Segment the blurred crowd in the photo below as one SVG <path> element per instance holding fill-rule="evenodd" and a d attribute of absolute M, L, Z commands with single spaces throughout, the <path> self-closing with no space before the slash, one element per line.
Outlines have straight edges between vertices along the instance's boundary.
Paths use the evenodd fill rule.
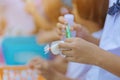
<path fill-rule="evenodd" d="M 99 30 L 103 28 L 106 13 L 108 6 L 108 1 L 102 1 L 104 0 L 98 1 L 94 0 L 90 1 L 75 0 L 73 1 L 69 0 L 63 1 L 65 0 L 54 0 L 50 1 L 46 0 L 10 0 L 1 0 L 0 5 L 0 13 L 1 31 L 1 36 L 21 36 L 38 34 L 40 30 L 46 30 L 50 30 L 56 27 L 56 24 L 60 15 L 63 15 L 69 13 L 73 13 L 75 16 L 75 20 L 83 25 L 84 25 L 89 29 L 91 33 Z M 67 3 L 69 4 L 66 4 Z"/>

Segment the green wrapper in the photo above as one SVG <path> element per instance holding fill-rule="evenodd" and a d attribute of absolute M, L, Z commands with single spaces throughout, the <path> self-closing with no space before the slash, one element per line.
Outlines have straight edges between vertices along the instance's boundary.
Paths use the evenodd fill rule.
<path fill-rule="evenodd" d="M 68 24 L 66 27 L 66 38 L 71 38 L 71 34 L 70 27 Z"/>

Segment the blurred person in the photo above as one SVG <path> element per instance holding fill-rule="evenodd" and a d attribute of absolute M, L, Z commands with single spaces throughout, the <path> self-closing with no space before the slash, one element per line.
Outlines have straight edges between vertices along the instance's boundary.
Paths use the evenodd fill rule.
<path fill-rule="evenodd" d="M 98 72 L 97 80 L 119 80 L 120 73 L 119 69 L 120 65 L 119 63 L 120 59 L 119 57 L 120 53 L 120 46 L 119 39 L 120 41 L 119 30 L 119 22 L 120 18 L 119 11 L 120 11 L 119 7 L 120 1 L 118 0 L 109 0 L 109 8 L 106 20 L 105 25 L 100 43 L 99 44 L 99 40 L 96 39 L 91 37 L 92 36 L 85 32 L 84 30 L 78 23 L 75 27 L 74 25 L 74 29 L 78 32 L 76 38 L 71 38 L 66 40 L 65 43 L 61 44 L 60 43 L 60 48 L 66 48 L 70 50 L 66 51 L 68 50 L 63 51 L 63 54 L 66 55 L 66 59 L 68 59 L 70 61 L 81 63 L 95 65 L 100 67 L 102 68 L 98 68 Z M 85 35 L 81 37 L 80 33 L 81 29 L 83 31 Z M 66 21 L 63 19 L 59 21 L 63 22 L 62 23 L 66 24 Z M 95 77 L 96 75 L 92 74 L 94 75 L 90 75 Z M 86 40 L 83 40 L 84 38 Z M 99 45 L 100 47 L 100 48 L 98 47 Z M 63 26 L 62 24 L 61 27 Z M 82 37 L 83 39 L 81 39 Z M 79 52 L 81 53 L 78 53 Z"/>
<path fill-rule="evenodd" d="M 102 32 L 103 27 L 107 12 L 108 6 L 108 2 L 110 1 L 106 0 L 102 0 L 100 1 L 94 0 L 73 0 L 73 8 L 72 13 L 74 14 L 75 18 L 75 22 L 79 23 L 83 26 L 86 28 L 84 28 L 79 31 L 80 37 L 83 37 L 81 38 L 86 39 L 93 40 L 93 43 L 94 41 L 95 43 L 94 38 L 89 38 L 88 35 L 85 34 L 88 33 L 92 35 L 92 36 L 96 38 L 99 39 L 101 38 Z M 68 65 L 67 76 L 71 78 L 75 78 L 79 79 L 77 78 L 84 80 L 88 80 L 97 79 L 97 77 L 92 77 L 92 75 L 98 76 L 98 70 L 96 66 L 87 65 L 83 64 L 76 63 L 74 62 L 70 62 Z M 84 29 L 85 31 L 87 33 L 84 33 Z M 97 45 L 98 44 L 98 40 L 99 41 L 98 39 L 97 41 Z"/>
<path fill-rule="evenodd" d="M 73 69 L 73 73 L 71 74 L 71 76 L 70 75 L 68 77 L 71 77 L 74 76 L 74 78 L 77 78 L 77 79 L 79 78 L 80 79 L 82 80 L 88 79 L 86 78 L 86 75 L 87 75 L 88 71 L 90 70 L 91 66 L 87 66 L 85 67 L 86 69 L 85 70 L 83 69 L 83 72 L 81 72 L 82 69 L 81 70 L 77 70 L 78 68 L 80 68 L 80 67 L 84 67 L 84 65 L 81 64 L 73 63 L 73 67 L 72 68 L 74 67 L 76 70 L 74 71 Z M 97 25 L 94 26 L 94 27 L 99 28 L 99 29 L 92 31 L 90 30 L 90 34 L 91 32 L 94 32 L 102 28 L 99 28 L 98 24 L 90 20 L 87 20 L 83 22 L 87 23 L 88 25 L 94 23 L 94 24 L 97 24 Z M 80 72 L 76 72 L 77 75 L 77 77 L 74 76 L 76 74 L 74 73 L 75 71 L 80 71 Z M 82 30 L 80 34 L 81 34 L 81 37 L 83 37 L 84 38 L 84 36 L 83 36 L 84 34 L 82 33 Z M 89 33 L 89 31 L 87 29 L 86 32 L 88 32 Z M 89 17 L 89 15 L 86 15 L 87 17 Z M 103 22 L 105 17 L 103 17 Z M 92 25 L 90 25 L 92 30 Z M 97 40 L 97 45 L 99 40 Z M 81 18 L 82 20 L 84 20 L 84 18 L 83 19 Z M 94 40 L 94 38 L 93 39 L 91 38 L 92 40 Z M 106 13 L 103 13 L 103 15 Z M 79 65 L 79 66 L 76 66 L 76 65 Z M 75 15 L 77 15 L 76 13 Z M 84 29 L 83 29 L 84 32 Z M 89 22 L 89 24 L 88 23 Z M 107 5 L 106 6 L 107 6 Z M 83 24 L 82 24 L 83 25 Z M 86 27 L 86 26 L 85 27 Z M 85 37 L 86 38 L 86 37 Z M 94 42 L 94 41 L 93 41 Z M 95 41 L 96 42 L 96 41 Z M 61 64 L 62 65 L 62 64 Z M 70 65 L 69 65 L 70 66 Z M 77 68 L 77 69 L 76 68 Z M 69 73 L 69 72 L 68 72 Z M 71 73 L 71 72 L 70 72 Z M 64 76 L 64 75 L 63 75 Z M 49 78 L 48 79 L 49 79 Z"/>
<path fill-rule="evenodd" d="M 43 0 L 36 0 L 38 6 L 35 6 L 35 2 L 31 0 L 28 0 L 27 6 L 26 8 L 28 12 L 32 15 L 34 19 L 36 24 L 36 28 L 35 32 L 39 32 L 39 35 L 37 35 L 42 37 L 43 38 L 38 37 L 38 41 L 41 43 L 49 42 L 53 41 L 58 40 L 61 38 L 57 36 L 59 35 L 54 33 L 57 33 L 55 28 L 56 22 L 57 17 L 63 14 L 71 13 L 70 12 L 67 8 L 62 7 L 63 5 L 61 1 L 60 0 L 56 0 L 52 2 L 52 1 L 49 2 L 45 0 L 41 1 Z M 95 0 L 89 1 L 84 1 L 74 0 L 73 3 L 73 9 L 72 11 L 75 16 L 76 23 L 77 22 L 82 24 L 80 25 L 84 25 L 90 32 L 91 33 L 101 30 L 104 23 L 105 17 L 105 15 L 107 11 L 108 4 L 108 0 L 106 1 L 101 1 L 99 5 L 98 6 L 98 1 L 93 1 Z M 103 8 L 99 6 L 103 4 L 104 10 L 102 10 Z M 49 36 L 50 34 L 50 33 L 54 35 L 54 38 L 53 36 Z M 66 3 L 68 1 L 62 1 Z M 85 4 L 89 4 L 89 8 L 87 5 Z M 55 13 L 53 13 L 51 15 L 51 11 Z M 81 6 L 78 4 L 82 4 Z M 62 14 L 60 14 L 60 10 L 61 12 Z M 84 8 L 84 9 L 81 8 L 85 7 Z M 68 2 L 70 2 L 69 0 Z"/>
<path fill-rule="evenodd" d="M 40 37 L 39 42 L 41 43 L 52 42 L 50 41 L 58 40 L 62 39 L 63 34 L 60 33 L 62 33 L 61 28 L 57 27 L 56 28 L 56 24 L 58 20 L 57 20 L 60 15 L 65 14 L 69 12 L 67 9 L 68 8 L 63 8 L 61 3 L 60 0 L 51 0 L 53 1 L 44 0 L 44 1 L 42 0 L 37 2 L 39 2 L 39 5 L 38 3 L 36 7 L 35 2 L 32 1 L 28 2 L 30 1 L 25 2 L 27 3 L 26 9 L 33 17 L 35 21 L 36 25 L 36 30 L 35 32 L 39 34 L 39 39 Z M 48 65 L 48 64 L 52 66 L 53 68 L 57 70 L 55 74 L 57 73 L 57 71 L 63 74 L 65 74 L 66 73 L 67 63 L 65 60 L 60 57 L 56 57 L 54 60 L 50 61 L 46 61 L 40 58 L 36 58 L 31 61 L 30 63 L 31 65 L 35 65 L 37 66 L 36 62 L 37 63 L 45 63 L 47 63 L 42 65 Z M 54 79 L 49 77 L 51 76 L 49 76 L 45 78 L 49 79 L 53 80 Z M 62 8 L 62 12 L 60 12 L 61 10 L 61 6 Z M 38 69 L 39 68 L 39 64 L 38 65 Z M 50 13 L 53 12 L 52 14 Z M 57 66 L 59 65 L 60 67 Z M 56 79 L 55 77 L 54 80 Z M 62 66 L 61 64 L 62 62 Z M 44 40 L 41 40 L 42 39 Z"/>
<path fill-rule="evenodd" d="M 60 10 L 62 6 L 62 4 L 60 0 L 50 0 L 52 1 L 44 0 L 38 0 L 32 1 L 33 0 L 26 1 L 28 0 L 24 1 L 26 2 L 26 9 L 33 17 L 35 23 L 36 29 L 35 28 L 35 33 L 38 33 L 38 37 L 39 35 L 38 40 L 41 44 L 42 43 L 50 42 L 55 40 L 59 40 L 61 37 L 58 36 L 62 34 L 59 34 L 59 30 L 54 26 L 56 26 L 57 18 L 61 15 Z M 49 35 L 54 35 L 52 36 Z M 52 11 L 52 15 L 51 13 Z"/>
<path fill-rule="evenodd" d="M 2 4 L 3 9 L 0 11 L 4 14 L 2 14 L 2 18 L 1 17 L 0 15 L 0 26 L 1 24 L 3 28 L 5 25 L 5 30 L 1 29 L 1 33 L 3 30 L 4 32 L 3 36 L 1 40 L 1 44 L 0 47 L 2 47 L 3 52 L 5 59 L 5 60 L 7 64 L 11 64 L 12 65 L 17 63 L 14 63 L 15 61 L 19 64 L 23 64 L 27 62 L 30 58 L 35 56 L 39 54 L 42 58 L 48 58 L 48 55 L 44 56 L 44 54 L 42 54 L 43 49 L 42 51 L 41 49 L 41 52 L 37 52 L 39 53 L 35 52 L 39 50 L 35 49 L 33 49 L 36 48 L 40 48 L 40 49 L 45 46 L 43 45 L 39 45 L 35 42 L 35 38 L 36 34 L 34 34 L 35 26 L 34 20 L 33 19 L 31 15 L 29 14 L 28 13 L 25 8 L 26 5 L 24 1 L 22 0 L 1 0 L 3 5 Z M 22 55 L 23 56 L 25 56 L 25 55 L 29 55 L 30 56 L 26 56 L 26 58 L 27 59 L 23 61 L 21 58 Z M 10 57 L 8 57 L 5 56 L 9 54 L 10 55 L 12 59 L 15 58 L 9 62 Z M 35 47 L 33 48 L 32 49 L 28 49 L 31 47 L 27 47 L 25 46 L 29 46 L 32 45 Z M 21 56 L 14 56 L 17 54 L 15 53 L 19 53 L 16 55 L 19 55 L 20 54 Z M 20 50 L 15 50 L 17 49 L 15 48 L 13 48 L 15 47 Z M 29 54 L 25 54 L 23 53 L 28 53 L 29 51 Z M 22 43 L 27 43 L 25 44 L 20 44 Z M 5 50 L 7 49 L 9 48 L 9 50 Z M 1 20 L 1 18 L 2 19 L 2 23 Z M 12 47 L 10 46 L 15 46 L 13 47 Z M 26 42 L 27 41 L 29 42 Z M 12 45 L 11 44 L 12 42 Z M 10 54 L 11 53 L 13 54 Z M 35 54 L 32 54 L 33 53 Z"/>
<path fill-rule="evenodd" d="M 72 12 L 75 16 L 75 21 L 79 23 L 87 29 L 90 30 L 85 32 L 93 33 L 92 35 L 97 38 L 99 39 L 101 38 L 102 30 L 101 30 L 103 27 L 107 12 L 108 6 L 108 2 L 110 1 L 106 0 L 100 0 L 102 1 L 93 0 L 87 1 L 89 0 L 84 1 L 86 0 L 82 1 L 84 0 L 73 0 L 73 8 Z M 97 71 L 96 67 L 88 65 L 79 64 L 75 63 L 69 63 L 67 76 L 72 77 L 80 77 L 81 74 L 83 76 L 84 73 L 84 77 L 82 78 L 85 78 L 86 76 L 86 80 L 88 75 L 88 77 L 88 78 L 92 78 L 93 77 L 89 77 L 91 75 L 88 74 L 94 74 L 98 75 L 97 74 L 96 72 L 95 74 L 95 69 L 97 73 L 98 70 Z M 81 34 L 80 32 L 82 38 L 86 38 L 82 35 L 84 35 L 81 30 Z M 80 67 L 83 68 L 83 67 L 85 68 L 80 70 L 76 70 Z M 73 72 L 77 71 L 79 71 L 75 74 L 74 72 L 74 76 L 72 73 Z M 82 70 L 83 72 L 82 74 L 81 72 Z M 74 70 L 73 68 L 74 66 Z M 104 6 L 101 6 L 102 5 Z M 99 32 L 96 32 L 97 31 Z"/>
<path fill-rule="evenodd" d="M 92 37 L 91 37 L 91 35 L 88 33 L 88 31 L 86 31 L 86 29 L 82 27 L 81 25 L 77 24 L 74 27 L 74 28 L 78 33 L 77 33 L 77 37 L 80 37 L 86 40 L 83 40 L 79 38 L 76 38 L 75 39 L 73 38 L 73 39 L 68 39 L 68 40 L 67 39 L 65 44 L 61 44 L 60 47 L 62 47 L 62 48 L 70 48 L 74 50 L 73 52 L 75 51 L 76 54 L 76 50 L 78 50 L 78 52 L 83 51 L 83 53 L 85 53 L 88 54 L 88 56 L 87 55 L 83 55 L 81 54 L 81 55 L 79 55 L 79 57 L 78 57 L 78 55 L 76 56 L 74 55 L 74 53 L 71 52 L 71 54 L 69 53 L 69 51 L 63 51 L 64 54 L 67 55 L 67 59 L 71 61 L 75 61 L 75 62 L 82 62 L 82 63 L 86 63 L 86 64 L 93 64 L 101 67 L 104 68 L 109 71 L 119 76 L 119 71 L 118 70 L 119 69 L 119 64 L 117 65 L 117 62 L 119 62 L 119 57 L 116 56 L 117 56 L 110 53 L 109 54 L 105 51 L 101 49 L 100 49 L 96 45 L 99 45 L 99 40 Z M 109 15 L 107 17 L 106 23 L 105 23 L 106 25 L 105 25 L 105 28 L 104 28 L 105 30 L 104 30 L 104 36 L 102 37 L 102 40 L 105 40 L 105 42 L 104 41 L 102 41 L 103 43 L 101 45 L 102 48 L 104 48 L 105 50 L 109 50 L 109 49 L 114 51 L 115 50 L 115 51 L 118 51 L 118 54 L 117 55 L 119 55 L 119 44 L 118 45 L 114 44 L 114 41 L 111 41 L 112 39 L 111 38 L 114 38 L 113 40 L 115 39 L 114 36 L 113 37 L 110 37 L 111 35 L 110 36 L 109 35 L 108 36 L 105 34 L 106 33 L 106 29 L 108 29 L 109 26 L 108 25 L 110 24 L 111 25 L 111 23 L 109 23 L 111 19 L 110 20 L 111 16 L 113 16 L 113 15 Z M 104 70 L 102 70 L 100 69 L 100 74 L 99 73 L 97 77 L 99 79 L 101 80 L 102 79 L 103 80 L 103 79 L 106 80 L 106 79 L 109 79 L 109 80 L 119 80 L 119 77 L 116 76 Z M 101 58 L 105 60 L 105 62 L 106 62 L 106 60 L 109 62 L 109 64 L 103 62 L 103 60 L 102 60 L 103 65 L 97 63 L 96 60 L 99 61 L 98 59 L 100 59 L 101 62 L 101 59 L 100 58 Z M 36 69 L 40 70 L 40 69 L 43 69 L 44 70 L 44 67 L 41 66 L 41 67 L 38 68 L 38 66 L 36 67 Z M 108 43 L 109 41 L 110 40 L 111 43 L 109 43 L 109 46 L 106 45 L 107 46 L 103 45 L 103 44 Z M 116 1 L 111 1 L 110 3 L 111 3 L 110 6 L 114 5 L 112 3 Z M 119 42 L 119 37 L 116 39 L 116 42 Z M 96 54 L 96 49 L 98 51 L 99 54 L 98 55 Z M 63 19 L 61 20 L 63 24 L 65 21 Z M 117 21 L 115 22 L 116 23 L 116 26 L 118 26 L 119 24 L 117 24 Z M 113 20 L 112 20 L 114 22 L 114 19 L 116 17 L 112 18 Z M 107 39 L 107 40 L 105 40 L 105 38 L 109 38 L 109 40 Z M 119 29 L 116 29 L 114 28 L 114 30 L 119 30 Z M 78 48 L 76 48 L 76 45 L 78 45 Z M 103 53 L 103 55 L 99 55 L 99 54 Z M 85 58 L 82 58 L 80 57 L 82 55 L 82 57 L 85 57 Z M 112 65 L 115 63 L 115 65 L 117 65 L 117 66 Z M 114 35 L 117 34 L 118 35 L 119 33 L 116 33 Z M 117 67 L 113 69 L 112 67 Z M 109 29 L 111 33 L 111 29 Z M 64 78 L 64 80 L 68 80 Z M 92 49 L 93 51 L 89 50 Z M 63 25 L 61 25 L 61 28 Z M 86 41 L 89 41 L 89 42 L 86 42 Z M 94 44 L 91 44 L 91 43 L 94 43 Z M 114 46 L 112 46 L 112 43 Z M 83 45 L 83 46 L 80 46 L 80 45 Z M 86 49 L 89 49 L 86 51 Z M 92 76 L 95 77 L 95 75 Z M 79 43 L 80 45 L 77 44 Z M 82 33 L 82 35 L 80 35 Z M 106 41 L 108 41 L 107 43 Z M 73 45 L 75 45 L 75 47 Z M 81 47 L 81 49 L 79 47 Z M 100 58 L 98 58 L 99 56 Z M 81 58 L 80 60 L 79 58 Z M 111 28 L 112 26 L 110 27 Z M 119 32 L 119 31 L 116 31 Z M 91 42 L 91 43 L 88 43 Z M 102 57 L 105 56 L 105 57 Z M 96 57 L 97 57 L 97 60 Z M 116 16 L 114 15 L 114 16 Z M 69 45 L 69 44 L 71 44 Z M 107 47 L 105 48 L 105 47 Z M 111 48 L 112 47 L 112 49 Z M 116 48 L 116 47 L 118 47 Z M 113 52 L 113 53 L 115 53 Z M 112 58 L 112 60 L 111 59 Z M 114 58 L 114 60 L 113 59 Z M 110 66 L 112 66 L 110 67 Z M 116 68 L 118 68 L 116 69 Z M 105 74 L 103 75 L 103 74 Z M 48 79 L 50 79 L 48 78 Z M 117 13 L 116 13 L 117 14 Z M 119 18 L 118 18 L 119 19 Z M 108 27 L 107 26 L 108 26 Z M 107 27 L 107 28 L 106 27 Z M 118 27 L 117 27 L 118 28 Z M 108 32 L 109 32 L 109 31 Z M 106 36 L 105 35 L 106 35 Z M 115 36 L 116 37 L 116 36 Z M 72 43 L 71 43 L 72 42 Z M 78 43 L 77 42 L 78 42 Z M 79 43 L 80 42 L 80 43 Z M 84 44 L 83 44 L 84 43 Z M 94 45 L 95 44 L 95 45 Z M 88 46 L 87 46 L 88 45 Z M 110 45 L 111 45 L 111 46 Z M 73 47 L 72 47 L 73 46 Z M 75 49 L 75 50 L 74 49 Z M 79 51 L 80 50 L 80 51 Z M 95 50 L 95 51 L 94 51 Z M 94 51 L 94 52 L 93 51 Z M 95 54 L 95 55 L 94 54 Z M 98 56 L 98 57 L 97 57 Z M 108 56 L 108 57 L 107 57 Z M 73 58 L 72 58 L 73 57 Z M 86 58 L 87 57 L 87 58 Z M 95 60 L 94 60 L 95 59 Z M 108 66 L 109 65 L 109 66 Z M 98 69 L 99 70 L 99 69 Z M 44 72 L 43 72 L 44 73 Z"/>
<path fill-rule="evenodd" d="M 56 24 L 58 20 L 57 20 L 58 18 L 61 14 L 60 10 L 61 10 L 62 5 L 60 1 L 61 0 L 54 0 L 50 1 L 46 0 L 38 0 L 34 1 L 30 0 L 32 1 L 25 1 L 26 3 L 26 9 L 28 12 L 29 13 L 33 16 L 36 26 L 35 34 L 36 33 L 38 33 L 38 39 L 40 43 L 45 43 L 50 42 L 56 40 L 62 39 L 62 35 L 64 35 L 60 33 L 62 33 L 61 28 L 57 27 L 56 28 Z M 65 63 L 64 60 L 61 62 L 62 61 L 58 62 L 54 62 L 57 61 L 56 59 L 62 60 L 61 59 L 61 58 L 59 59 L 57 56 L 56 58 L 50 62 L 48 61 L 44 61 L 43 59 L 39 58 L 40 59 L 35 58 L 36 60 L 31 61 L 31 65 L 33 61 L 33 63 L 34 65 L 35 63 L 40 61 L 41 62 L 43 61 L 48 63 L 56 67 L 54 67 L 54 68 L 64 74 L 65 74 L 66 71 L 67 64 L 66 60 Z M 57 65 L 60 63 L 65 64 L 66 66 L 62 65 L 60 65 L 61 67 L 57 67 Z M 62 14 L 66 13 L 66 10 L 64 13 L 64 10 Z M 63 66 L 65 68 L 61 68 Z M 53 12 L 53 14 L 50 13 Z M 64 9 L 66 9 L 65 7 Z M 53 63 L 51 62 L 53 61 Z"/>
<path fill-rule="evenodd" d="M 39 58 L 37 58 L 33 59 L 30 63 L 30 66 L 33 66 L 34 68 L 35 69 L 39 72 L 37 73 L 44 75 L 47 79 L 52 80 L 60 79 L 61 80 L 80 80 L 78 79 L 83 80 L 88 80 L 86 79 L 90 77 L 86 74 L 89 72 L 89 71 L 91 67 L 92 66 L 86 65 L 75 63 L 72 62 L 71 64 L 70 62 L 68 66 L 68 61 L 65 60 L 67 59 L 60 58 L 61 60 L 65 61 L 65 64 L 62 63 L 64 62 L 58 62 L 57 60 L 58 58 L 57 58 L 50 62 L 46 61 L 43 60 Z M 79 37 L 81 37 L 80 35 L 84 36 L 83 37 L 88 39 L 89 41 L 89 38 L 92 42 L 92 39 L 94 43 L 95 41 L 95 45 L 96 43 L 97 45 L 99 40 L 97 40 L 93 37 L 92 36 L 91 38 L 87 36 L 91 34 L 89 32 L 86 28 L 82 28 L 82 29 L 81 31 L 81 26 L 78 26 L 76 23 L 77 27 L 76 25 L 75 28 L 78 28 L 79 31 L 76 32 L 78 32 L 77 35 L 77 37 L 79 33 L 80 34 Z M 65 26 L 58 23 L 57 26 L 60 27 L 61 25 L 61 27 Z M 63 18 L 60 18 L 60 20 L 63 20 Z M 54 67 L 56 66 L 57 68 Z M 61 67 L 62 66 L 64 67 Z M 80 68 L 82 69 L 79 69 Z M 73 70 L 70 70 L 71 69 Z M 50 74 L 52 75 L 49 75 Z"/>
<path fill-rule="evenodd" d="M 21 0 L 3 0 L 4 5 L 5 3 L 5 8 L 4 13 L 6 21 L 6 26 L 5 35 L 8 36 L 29 36 L 33 34 L 33 31 L 35 27 L 33 20 L 31 15 L 30 15 L 26 12 L 24 6 L 25 8 L 25 3 Z"/>

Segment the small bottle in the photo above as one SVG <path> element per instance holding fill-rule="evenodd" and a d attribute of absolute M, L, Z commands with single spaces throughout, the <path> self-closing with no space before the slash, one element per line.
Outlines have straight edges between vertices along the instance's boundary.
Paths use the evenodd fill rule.
<path fill-rule="evenodd" d="M 67 26 L 69 26 L 69 30 L 74 24 L 74 15 L 72 14 L 68 14 L 64 15 L 65 20 L 68 22 Z M 73 31 L 70 33 L 71 37 L 75 37 L 76 35 L 76 33 L 77 32 Z"/>
<path fill-rule="evenodd" d="M 74 15 L 70 14 L 65 14 L 67 15 L 64 15 L 65 20 L 67 21 L 69 26 L 73 26 L 74 24 Z"/>
<path fill-rule="evenodd" d="M 62 43 L 64 43 L 64 38 L 63 40 L 57 41 L 52 42 L 49 46 L 49 43 L 44 49 L 45 53 L 48 53 L 50 50 L 52 54 L 56 55 L 60 55 L 64 57 L 65 57 L 65 54 L 64 56 L 59 48 L 59 44 Z M 70 27 L 72 27 L 74 23 L 74 16 L 71 14 L 67 14 L 65 15 L 64 16 L 65 19 L 68 23 L 66 29 L 66 38 L 69 38 L 74 36 L 75 34 L 75 32 L 72 32 L 71 34 Z"/>

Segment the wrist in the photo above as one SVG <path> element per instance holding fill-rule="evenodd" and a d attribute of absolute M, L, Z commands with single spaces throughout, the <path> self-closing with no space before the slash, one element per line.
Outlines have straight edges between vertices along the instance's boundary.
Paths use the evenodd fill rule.
<path fill-rule="evenodd" d="M 96 55 L 95 56 L 94 65 L 98 66 L 102 66 L 100 65 L 104 62 L 105 54 L 104 56 L 105 51 L 98 47 L 99 48 L 95 49 Z"/>
<path fill-rule="evenodd" d="M 92 35 L 88 35 L 87 37 L 87 41 L 88 41 L 98 46 L 99 44 L 99 39 L 94 38 Z"/>

